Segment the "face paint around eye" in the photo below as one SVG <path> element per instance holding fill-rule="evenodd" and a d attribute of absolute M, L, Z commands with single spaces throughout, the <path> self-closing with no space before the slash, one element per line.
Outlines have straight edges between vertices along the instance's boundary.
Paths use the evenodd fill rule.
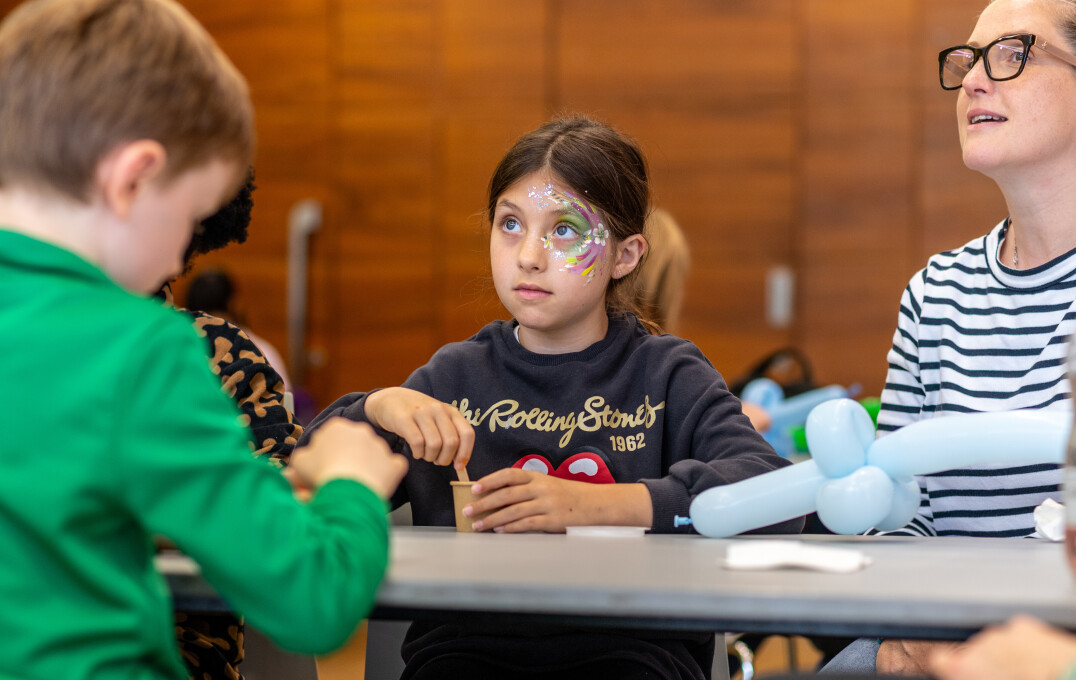
<path fill-rule="evenodd" d="M 527 195 L 534 200 L 538 213 L 548 208 L 557 208 L 565 213 L 550 233 L 541 238 L 544 247 L 554 251 L 554 256 L 565 260 L 565 271 L 580 274 L 590 280 L 595 273 L 602 273 L 604 264 L 603 257 L 607 241 L 607 233 L 598 211 L 586 200 L 570 192 L 557 190 L 551 183 L 543 187 L 532 187 Z M 563 227 L 571 228 L 576 234 L 565 233 Z"/>
<path fill-rule="evenodd" d="M 587 277 L 588 283 L 595 273 L 602 274 L 604 266 L 604 257 L 607 240 L 607 233 L 598 211 L 586 200 L 569 192 L 564 192 L 567 204 L 574 212 L 584 219 L 590 227 L 589 231 L 581 239 L 572 253 L 566 253 L 565 261 L 567 270 Z"/>

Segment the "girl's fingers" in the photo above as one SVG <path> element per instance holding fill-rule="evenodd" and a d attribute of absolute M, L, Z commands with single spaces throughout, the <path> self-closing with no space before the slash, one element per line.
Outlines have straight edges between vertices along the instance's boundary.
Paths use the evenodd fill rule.
<path fill-rule="evenodd" d="M 527 492 L 525 488 L 517 486 L 511 486 L 488 493 L 470 503 L 473 510 L 472 514 L 476 515 L 487 512 L 492 512 L 507 508 L 514 507 L 532 500 L 533 496 Z"/>
<path fill-rule="evenodd" d="M 506 468 L 494 472 L 478 480 L 474 489 L 474 493 L 479 494 L 510 486 L 524 484 L 530 481 L 530 475 L 539 473 L 533 473 L 517 468 Z"/>
<path fill-rule="evenodd" d="M 436 425 L 428 414 L 422 413 L 416 413 L 413 418 L 406 434 L 400 433 L 412 448 L 412 454 L 415 459 L 436 462 L 437 455 L 440 453 L 441 441 Z"/>
<path fill-rule="evenodd" d="M 525 502 L 506 506 L 482 519 L 475 522 L 475 530 L 480 531 L 518 525 L 522 522 L 535 519 L 541 513 L 534 503 Z M 481 510 L 475 509 L 474 514 L 479 514 Z"/>
<path fill-rule="evenodd" d="M 543 530 L 549 525 L 548 514 L 551 510 L 540 486 L 529 484 L 512 484 L 490 492 L 470 504 L 473 516 L 488 512 L 493 513 L 480 521 L 481 526 L 480 530 L 512 525 L 510 531 Z M 530 473 L 520 470 L 513 471 L 520 474 L 510 476 L 532 479 L 536 473 Z"/>
<path fill-rule="evenodd" d="M 548 531 L 546 524 L 541 517 L 531 516 L 522 519 L 518 521 L 508 523 L 494 528 L 494 531 L 501 533 L 522 533 L 536 531 Z"/>
<path fill-rule="evenodd" d="M 457 409 L 451 409 L 452 417 L 454 426 L 457 433 L 459 443 L 455 456 L 455 463 L 457 468 L 465 467 L 469 461 L 472 453 L 475 437 L 474 431 L 471 425 Z"/>
<path fill-rule="evenodd" d="M 438 465 L 447 466 L 453 463 L 460 445 L 460 438 L 456 427 L 456 423 L 449 412 L 442 410 L 435 415 L 435 425 L 437 429 L 440 446 L 437 451 L 434 462 Z"/>
<path fill-rule="evenodd" d="M 463 460 L 463 466 L 469 460 L 474 439 L 473 429 L 457 410 L 448 406 L 428 412 L 421 412 L 414 415 L 406 430 L 399 433 L 409 444 L 414 458 L 428 461 L 438 465 L 446 466 Z"/>

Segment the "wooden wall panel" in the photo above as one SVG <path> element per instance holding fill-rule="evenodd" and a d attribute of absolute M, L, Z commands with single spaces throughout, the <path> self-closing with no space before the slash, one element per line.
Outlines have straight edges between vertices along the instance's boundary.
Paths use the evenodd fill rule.
<path fill-rule="evenodd" d="M 434 316 L 435 205 L 434 201 L 435 107 L 439 85 L 438 62 L 440 19 L 437 2 L 380 1 L 334 4 L 333 28 L 334 130 L 334 179 L 342 210 L 333 245 L 339 306 L 335 307 L 337 343 L 329 358 L 332 390 L 336 393 L 401 382 L 416 365 L 414 357 L 435 345 L 430 321 Z"/>
<path fill-rule="evenodd" d="M 912 173 L 918 159 L 919 120 L 913 46 L 918 29 L 918 2 L 907 0 L 883 3 L 864 3 L 859 0 L 822 0 L 801 4 L 804 39 L 804 90 L 801 180 L 803 213 L 798 232 L 800 298 L 797 339 L 814 363 L 819 381 L 862 385 L 866 394 L 879 394 L 885 373 L 885 355 L 892 337 L 898 301 L 914 260 L 908 243 L 919 214 Z"/>
<path fill-rule="evenodd" d="M 765 323 L 762 280 L 770 266 L 790 263 L 796 205 L 794 88 L 798 50 L 792 2 L 684 2 L 673 5 L 631 0 L 622 2 L 563 3 L 560 8 L 558 47 L 558 104 L 561 109 L 591 113 L 618 126 L 638 140 L 650 161 L 654 204 L 668 209 L 684 229 L 692 248 L 692 264 L 680 333 L 696 342 L 724 374 L 735 378 L 755 357 L 789 341 L 788 329 L 772 329 Z"/>
<path fill-rule="evenodd" d="M 957 93 L 941 90 L 936 76 L 938 51 L 952 45 L 965 43 L 974 26 L 975 19 L 984 4 L 979 0 L 950 0 L 944 3 L 925 3 L 923 9 L 920 53 L 922 59 L 921 70 L 931 75 L 923 80 L 922 160 L 915 174 L 923 201 L 923 218 L 917 252 L 921 267 L 932 254 L 960 246 L 973 238 L 985 233 L 1007 214 L 1000 192 L 990 179 L 965 167 L 962 160 L 955 110 Z"/>
<path fill-rule="evenodd" d="M 437 104 L 439 113 L 435 192 L 438 204 L 437 233 L 438 243 L 435 334 L 436 345 L 468 338 L 492 319 L 508 318 L 493 289 L 489 266 L 489 229 L 485 217 L 487 184 L 497 163 L 517 138 L 544 121 L 548 114 L 550 14 L 548 2 L 513 2 L 506 8 L 503 0 L 459 0 L 443 5 L 443 96 Z"/>
<path fill-rule="evenodd" d="M 247 242 L 195 260 L 194 272 L 213 266 L 226 268 L 237 279 L 237 300 L 248 324 L 287 357 L 286 292 L 287 218 L 293 203 L 311 197 L 330 205 L 330 101 L 332 94 L 329 66 L 330 44 L 325 40 L 329 6 L 326 0 L 286 0 L 269 4 L 246 2 L 219 3 L 208 0 L 183 0 L 183 4 L 203 23 L 247 79 L 255 107 L 259 144 L 255 160 L 257 189 L 254 194 L 255 208 Z M 323 323 L 336 315 L 328 305 L 334 285 L 315 275 L 312 282 L 311 317 Z M 177 299 L 182 301 L 186 280 L 177 284 Z M 318 386 L 317 372 L 306 376 L 308 385 Z"/>
<path fill-rule="evenodd" d="M 258 189 L 250 242 L 200 260 L 198 266 L 225 265 L 235 273 L 252 327 L 286 352 L 284 296 L 286 224 L 291 205 L 310 196 L 324 203 L 325 223 L 312 241 L 309 342 L 316 358 L 305 383 L 322 405 L 345 391 L 398 382 L 443 343 L 465 337 L 489 320 L 505 315 L 489 281 L 485 192 L 491 170 L 512 141 L 556 112 L 580 111 L 611 121 L 637 138 L 650 159 L 655 203 L 672 211 L 688 234 L 694 255 L 681 332 L 698 343 L 730 378 L 771 348 L 793 342 L 808 351 L 821 382 L 862 383 L 869 394 L 879 391 L 900 292 L 928 255 L 980 235 L 1005 214 L 993 183 L 962 166 L 954 126 L 953 95 L 936 88 L 936 52 L 967 37 L 983 0 L 864 2 L 860 0 L 684 0 L 673 5 L 642 0 L 281 0 L 277 2 L 184 0 L 249 79 L 259 121 Z M 791 329 L 770 328 L 764 315 L 766 271 L 777 265 L 793 267 L 797 278 L 796 317 Z M 17 3 L 0 0 L 0 13 Z"/>

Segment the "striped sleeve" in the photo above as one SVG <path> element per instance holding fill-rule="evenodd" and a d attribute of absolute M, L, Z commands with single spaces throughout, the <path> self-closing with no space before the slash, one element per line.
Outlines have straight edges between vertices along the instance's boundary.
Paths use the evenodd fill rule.
<path fill-rule="evenodd" d="M 919 321 L 922 308 L 920 302 L 925 274 L 925 270 L 918 273 L 907 286 L 901 298 L 897 324 L 892 346 L 887 357 L 887 376 L 881 399 L 881 408 L 878 415 L 878 436 L 883 436 L 919 419 L 924 401 L 924 389 L 920 376 L 918 336 Z M 907 535 L 930 536 L 935 535 L 930 503 L 923 481 L 918 479 L 921 495 L 919 511 L 908 526 L 903 529 L 887 533 L 891 535 Z"/>
<path fill-rule="evenodd" d="M 901 299 L 896 330 L 894 334 L 892 346 L 887 356 L 887 375 L 881 399 L 881 407 L 878 417 L 878 432 L 883 435 L 918 420 L 924 403 L 925 396 L 919 362 L 919 325 L 921 306 L 916 297 L 915 288 L 922 290 L 921 284 L 923 272 L 919 273 L 906 288 Z"/>

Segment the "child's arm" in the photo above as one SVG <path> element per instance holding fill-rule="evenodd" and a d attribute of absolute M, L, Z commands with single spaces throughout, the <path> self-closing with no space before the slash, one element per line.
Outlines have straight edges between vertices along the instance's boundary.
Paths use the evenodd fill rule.
<path fill-rule="evenodd" d="M 129 337 L 130 346 L 167 349 L 129 353 L 131 360 L 108 392 L 120 395 L 127 418 L 110 451 L 109 471 L 100 482 L 114 498 L 116 527 L 137 523 L 138 533 L 165 535 L 201 565 L 204 576 L 239 613 L 287 649 L 324 654 L 347 640 L 360 620 L 368 614 L 387 565 L 388 535 L 384 498 L 404 474 L 407 460 L 390 453 L 387 444 L 367 426 L 330 419 L 312 436 L 310 446 L 294 452 L 292 476 L 316 491 L 308 503 L 297 503 L 278 469 L 251 457 L 247 443 L 249 435 L 239 424 L 234 403 L 220 390 L 220 381 L 207 370 L 204 347 L 193 335 L 188 322 L 170 319 Z"/>
<path fill-rule="evenodd" d="M 457 470 L 465 467 L 470 458 L 474 442 L 474 431 L 470 424 L 456 408 L 417 391 L 401 387 L 391 387 L 368 394 L 364 406 L 366 416 L 370 423 L 400 437 L 408 443 L 415 459 L 428 461 L 441 466 L 453 464 Z"/>
<path fill-rule="evenodd" d="M 561 479 L 537 472 L 513 468 L 498 470 L 478 480 L 473 489 L 476 494 L 489 493 L 463 510 L 467 517 L 490 511 L 497 511 L 473 524 L 476 531 L 491 529 L 506 532 L 525 532 L 529 531 L 562 532 L 569 526 L 594 525 L 651 526 L 653 521 L 652 505 L 649 492 L 644 484 L 594 484 Z"/>
<path fill-rule="evenodd" d="M 723 379 L 697 347 L 687 341 L 666 338 L 660 364 L 653 367 L 654 373 L 668 376 L 662 444 L 663 475 L 640 479 L 650 493 L 654 515 L 653 532 L 689 532 L 690 528 L 676 526 L 675 517 L 689 517 L 691 501 L 699 494 L 713 487 L 733 483 L 789 465 L 791 461 L 781 458 L 756 430 L 742 410 L 740 400 L 728 390 Z M 756 530 L 760 533 L 799 533 L 804 525 L 802 517 Z"/>
<path fill-rule="evenodd" d="M 309 444 L 295 450 L 289 471 L 293 483 L 305 489 L 316 490 L 328 482 L 339 479 L 350 479 L 365 485 L 383 499 L 389 498 L 407 471 L 407 459 L 392 453 L 385 442 L 366 424 L 354 423 L 342 418 L 334 418 L 325 422 L 311 437 Z"/>

